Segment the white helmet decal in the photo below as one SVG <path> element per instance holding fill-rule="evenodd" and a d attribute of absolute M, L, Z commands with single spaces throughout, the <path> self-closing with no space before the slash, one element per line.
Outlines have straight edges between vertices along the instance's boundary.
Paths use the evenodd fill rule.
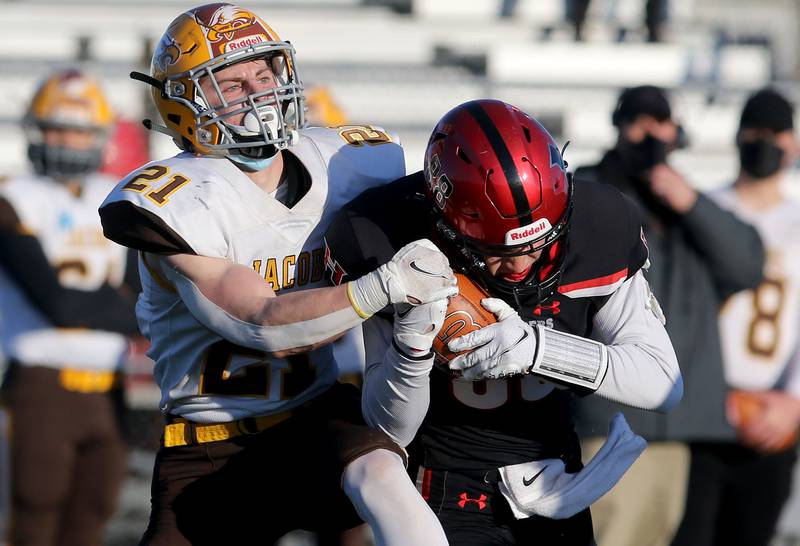
<path fill-rule="evenodd" d="M 542 218 L 530 224 L 510 230 L 505 235 L 505 244 L 508 246 L 516 246 L 535 239 L 538 239 L 547 233 L 552 229 L 552 225 L 547 218 Z"/>

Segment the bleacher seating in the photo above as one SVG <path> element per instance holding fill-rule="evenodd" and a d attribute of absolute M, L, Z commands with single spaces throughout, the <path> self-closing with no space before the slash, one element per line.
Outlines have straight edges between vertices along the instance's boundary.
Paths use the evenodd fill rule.
<path fill-rule="evenodd" d="M 572 167 L 596 161 L 603 150 L 613 144 L 616 133 L 609 120 L 620 87 L 645 83 L 661 85 L 671 89 L 676 118 L 682 122 L 690 138 L 690 148 L 674 153 L 672 161 L 698 188 L 711 188 L 730 181 L 737 174 L 733 138 L 742 101 L 749 91 L 777 77 L 794 80 L 778 84 L 798 102 L 798 5 L 790 0 L 670 0 L 670 23 L 664 44 L 644 44 L 641 29 L 643 0 L 592 0 L 582 43 L 572 42 L 572 30 L 564 20 L 565 0 L 517 0 L 514 17 L 499 19 L 500 0 L 245 0 L 241 4 L 261 14 L 282 36 L 296 45 L 300 72 L 307 85 L 324 85 L 352 122 L 377 124 L 398 133 L 404 142 L 408 170 L 419 170 L 427 140 L 435 121 L 451 107 L 470 98 L 495 97 L 513 103 L 541 119 L 561 143 L 571 140 L 565 156 Z M 4 43 L 0 56 L 0 176 L 26 169 L 25 139 L 18 123 L 39 80 L 53 67 L 79 63 L 99 76 L 117 112 L 130 119 L 140 119 L 148 113 L 147 87 L 128 78 L 129 71 L 146 69 L 148 51 L 177 13 L 201 0 L 19 0 L 2 2 Z M 116 528 L 118 544 L 135 542 L 147 510 L 140 500 L 147 497 L 145 485 L 121 501 L 138 525 Z M 167 136 L 154 135 L 150 144 L 153 157 L 173 155 L 176 149 Z M 781 528 L 800 537 L 800 518 L 785 516 Z M 133 402 L 156 405 L 147 398 Z M 800 511 L 800 500 L 790 510 Z"/>
<path fill-rule="evenodd" d="M 558 137 L 571 139 L 573 158 L 593 158 L 615 138 L 608 116 L 620 86 L 653 83 L 672 89 L 693 145 L 684 155 L 704 180 L 719 167 L 708 157 L 732 158 L 732 135 L 740 102 L 747 91 L 770 80 L 774 63 L 767 43 L 737 44 L 719 37 L 741 35 L 741 29 L 718 28 L 712 14 L 726 12 L 716 20 L 733 21 L 736 8 L 725 9 L 720 1 L 674 0 L 671 4 L 672 25 L 667 43 L 654 45 L 638 41 L 635 27 L 641 24 L 641 3 L 637 0 L 593 0 L 587 22 L 586 43 L 574 43 L 564 20 L 563 0 L 518 0 L 513 18 L 498 19 L 500 0 L 324 0 L 260 1 L 244 3 L 262 13 L 280 34 L 295 43 L 302 75 L 307 83 L 325 85 L 353 122 L 375 123 L 399 132 L 406 144 L 408 166 L 417 168 L 432 124 L 449 108 L 466 99 L 488 96 L 504 99 L 546 119 Z M 101 77 L 115 107 L 124 116 L 135 119 L 145 115 L 147 95 L 142 85 L 126 78 L 130 69 L 143 69 L 147 52 L 171 19 L 194 0 L 78 1 L 26 0 L 4 4 L 5 47 L 0 52 L 3 91 L 0 102 L 0 173 L 25 168 L 21 133 L 14 128 L 38 79 L 52 67 L 80 61 Z M 157 154 L 174 152 L 168 137 L 154 136 L 153 145 Z M 615 43 L 618 27 L 631 30 L 632 41 Z M 410 15 L 392 8 L 408 5 Z M 738 1 L 747 14 L 755 10 Z"/>

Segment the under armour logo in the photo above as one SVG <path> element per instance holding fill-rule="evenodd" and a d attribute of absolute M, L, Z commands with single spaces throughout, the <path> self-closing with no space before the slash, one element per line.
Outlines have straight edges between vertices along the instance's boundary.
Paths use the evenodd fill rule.
<path fill-rule="evenodd" d="M 560 313 L 560 301 L 554 301 L 551 303 L 537 306 L 533 312 L 533 314 L 537 316 L 541 316 L 544 311 L 552 312 L 553 315 L 556 315 Z"/>
<path fill-rule="evenodd" d="M 478 499 L 469 498 L 466 492 L 461 492 L 459 496 L 458 506 L 463 509 L 467 503 L 474 503 L 478 505 L 479 510 L 485 509 L 487 505 L 486 501 L 488 497 L 484 494 L 481 494 Z"/>

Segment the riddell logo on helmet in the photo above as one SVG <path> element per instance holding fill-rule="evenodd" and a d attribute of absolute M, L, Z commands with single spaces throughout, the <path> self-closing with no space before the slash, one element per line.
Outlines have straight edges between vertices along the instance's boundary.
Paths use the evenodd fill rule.
<path fill-rule="evenodd" d="M 506 233 L 505 240 L 505 245 L 517 245 L 540 237 L 551 230 L 552 226 L 547 218 L 543 218 L 531 224 L 510 230 Z"/>
<path fill-rule="evenodd" d="M 262 34 L 255 34 L 257 35 L 248 36 L 244 38 L 237 40 L 229 42 L 225 45 L 225 51 L 227 52 L 242 48 L 261 43 L 268 41 L 266 37 Z"/>

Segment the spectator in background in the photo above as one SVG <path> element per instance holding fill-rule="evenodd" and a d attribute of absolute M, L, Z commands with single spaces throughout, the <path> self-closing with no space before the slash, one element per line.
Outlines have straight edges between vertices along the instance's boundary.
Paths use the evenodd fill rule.
<path fill-rule="evenodd" d="M 756 289 L 737 293 L 727 300 L 720 315 L 720 329 L 726 378 L 729 388 L 728 418 L 738 432 L 738 441 L 691 443 L 691 466 L 685 515 L 673 545 L 729 545 L 766 546 L 770 542 L 783 506 L 790 494 L 792 473 L 796 460 L 796 440 L 800 417 L 800 355 L 797 350 L 800 339 L 800 203 L 785 196 L 782 190 L 785 172 L 798 157 L 798 144 L 793 125 L 793 106 L 775 90 L 764 89 L 751 96 L 744 107 L 736 140 L 740 155 L 740 173 L 734 184 L 714 194 L 719 204 L 756 227 L 764 241 L 766 252 L 764 280 Z"/>
<path fill-rule="evenodd" d="M 0 186 L 0 315 L 3 319 L 2 349 L 11 362 L 2 389 L 2 402 L 14 425 L 11 439 L 11 544 L 38 545 L 70 544 L 91 546 L 103 544 L 104 525 L 113 514 L 124 471 L 124 445 L 118 424 L 122 385 L 120 368 L 127 349 L 126 335 L 139 333 L 133 309 L 139 280 L 135 265 L 127 268 L 127 250 L 104 239 L 97 209 L 113 183 L 97 173 L 113 116 L 96 80 L 76 70 L 67 70 L 48 77 L 33 97 L 25 122 L 34 174 L 11 178 Z"/>
<path fill-rule="evenodd" d="M 500 18 L 509 18 L 513 17 L 516 10 L 517 4 L 517 0 L 501 0 L 500 5 L 499 14 Z"/>
<path fill-rule="evenodd" d="M 646 0 L 644 22 L 647 34 L 646 38 L 648 42 L 655 43 L 662 41 L 662 35 L 663 27 L 667 20 L 668 14 L 668 7 L 667 0 Z M 583 30 L 585 21 L 589 6 L 590 0 L 566 0 L 566 20 L 573 24 L 575 32 L 575 41 L 583 41 Z M 620 30 L 620 40 L 624 38 L 625 32 Z"/>
<path fill-rule="evenodd" d="M 681 366 L 685 385 L 684 399 L 671 414 L 665 415 L 624 408 L 588 396 L 577 404 L 578 431 L 583 439 L 604 434 L 605 424 L 613 413 L 622 410 L 634 431 L 649 440 L 649 447 L 613 490 L 592 507 L 599 544 L 634 546 L 666 544 L 671 540 L 682 518 L 689 464 L 688 441 L 732 441 L 736 436 L 725 415 L 725 386 L 716 312 L 725 296 L 761 283 L 764 248 L 755 229 L 692 188 L 683 176 L 667 163 L 669 152 L 677 145 L 680 132 L 671 115 L 671 108 L 665 93 L 657 87 L 645 86 L 623 90 L 611 119 L 619 132 L 616 146 L 606 153 L 599 164 L 575 171 L 576 184 L 589 179 L 614 185 L 637 203 L 644 215 L 644 231 L 650 250 L 649 282 L 666 315 L 666 325 Z M 584 460 L 599 448 L 602 438 L 587 441 Z"/>

